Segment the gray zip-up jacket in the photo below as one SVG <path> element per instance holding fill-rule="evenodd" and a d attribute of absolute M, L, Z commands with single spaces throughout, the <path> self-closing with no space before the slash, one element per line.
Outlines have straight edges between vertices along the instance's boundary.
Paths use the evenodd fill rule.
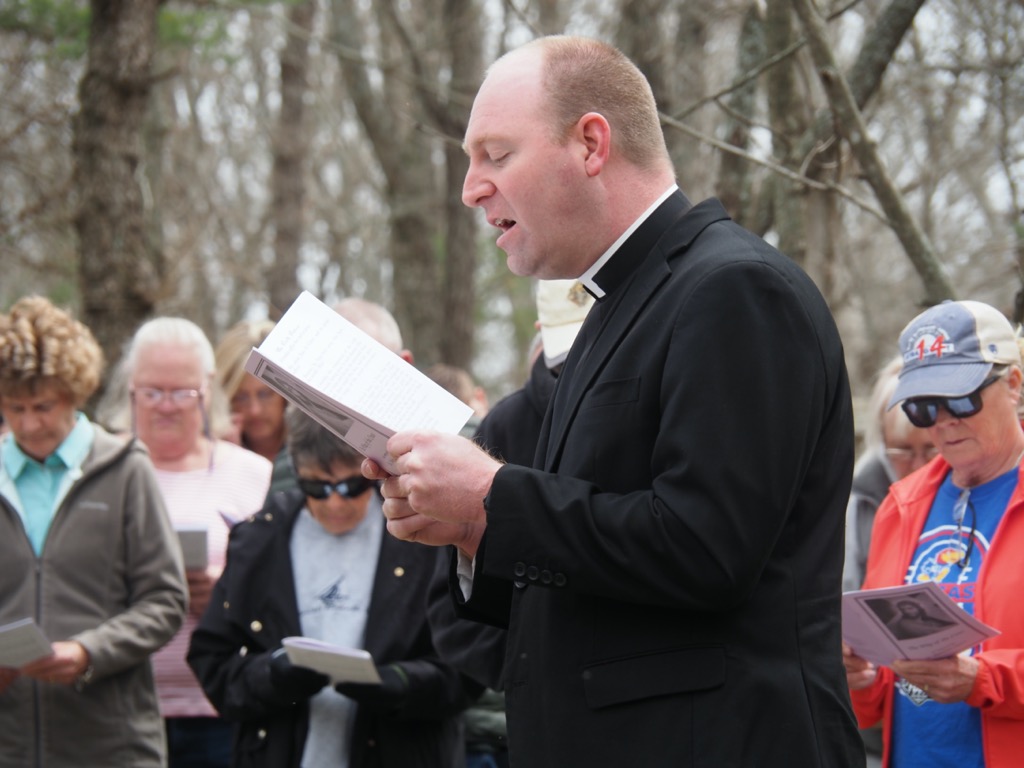
<path fill-rule="evenodd" d="M 64 766 L 130 766 L 134 768 L 166 765 L 165 737 L 149 657 L 172 637 L 181 624 L 188 602 L 180 546 L 168 516 L 147 453 L 139 443 L 115 438 L 96 426 L 93 445 L 81 467 L 68 473 L 72 481 L 57 508 L 40 557 L 35 555 L 22 524 L 11 479 L 0 467 L 0 625 L 32 616 L 50 641 L 77 640 L 89 653 L 90 667 L 76 686 L 46 684 L 20 677 L 0 694 L 0 764 L 52 768 Z"/>

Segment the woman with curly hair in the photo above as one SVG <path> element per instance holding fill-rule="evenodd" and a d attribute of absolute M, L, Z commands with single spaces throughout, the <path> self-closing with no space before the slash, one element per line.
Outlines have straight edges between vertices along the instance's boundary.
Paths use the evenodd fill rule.
<path fill-rule="evenodd" d="M 31 618 L 51 643 L 50 653 L 16 667 L 0 667 L 0 764 L 46 766 L 111 765 L 166 766 L 165 738 L 149 656 L 169 641 L 183 621 L 187 598 L 181 555 L 146 451 L 138 442 L 113 437 L 78 411 L 99 385 L 103 362 L 102 351 L 87 328 L 44 298 L 31 296 L 18 301 L 7 315 L 0 316 L 0 409 L 9 432 L 0 441 L 0 626 Z"/>

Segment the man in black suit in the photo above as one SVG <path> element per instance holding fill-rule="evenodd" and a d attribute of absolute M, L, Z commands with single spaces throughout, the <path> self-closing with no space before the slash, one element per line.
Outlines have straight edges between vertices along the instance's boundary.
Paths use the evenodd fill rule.
<path fill-rule="evenodd" d="M 597 300 L 567 358 L 546 417 L 533 468 L 497 462 L 466 439 L 433 433 L 401 433 L 387 445 L 401 473 L 382 483 L 389 531 L 402 539 L 457 546 L 452 588 L 465 613 L 509 627 L 505 682 L 512 766 L 674 766 L 851 766 L 865 763 L 841 664 L 840 597 L 845 503 L 849 495 L 853 454 L 852 408 L 841 343 L 828 308 L 810 279 L 787 258 L 733 222 L 715 199 L 693 206 L 677 188 L 649 85 L 635 66 L 611 46 L 585 38 L 549 37 L 514 50 L 492 66 L 474 102 L 465 140 L 470 160 L 463 201 L 484 210 L 514 273 L 545 278 L 577 278 Z M 365 461 L 364 475 L 387 477 L 373 461 Z"/>

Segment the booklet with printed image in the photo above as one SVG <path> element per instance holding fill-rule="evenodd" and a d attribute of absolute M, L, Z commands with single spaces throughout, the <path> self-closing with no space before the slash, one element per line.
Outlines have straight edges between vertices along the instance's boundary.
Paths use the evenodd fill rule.
<path fill-rule="evenodd" d="M 945 593 L 939 584 L 931 581 L 908 585 L 847 592 L 842 595 L 842 637 L 856 655 L 880 666 L 888 666 L 896 659 L 931 660 L 953 656 L 999 634 L 998 630 L 979 621 L 965 611 Z"/>

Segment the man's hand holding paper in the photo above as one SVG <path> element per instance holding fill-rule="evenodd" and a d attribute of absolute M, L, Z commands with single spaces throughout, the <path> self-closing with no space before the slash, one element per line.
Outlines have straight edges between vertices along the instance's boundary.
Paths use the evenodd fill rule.
<path fill-rule="evenodd" d="M 461 436 L 433 432 L 406 432 L 393 435 L 387 442 L 387 451 L 398 471 L 393 477 L 372 460 L 363 461 L 363 475 L 384 480 L 381 490 L 385 500 L 383 507 L 389 532 L 398 538 L 433 545 L 455 544 L 468 558 L 475 555 L 486 526 L 486 514 L 483 501 L 501 464 L 471 441 Z"/>

